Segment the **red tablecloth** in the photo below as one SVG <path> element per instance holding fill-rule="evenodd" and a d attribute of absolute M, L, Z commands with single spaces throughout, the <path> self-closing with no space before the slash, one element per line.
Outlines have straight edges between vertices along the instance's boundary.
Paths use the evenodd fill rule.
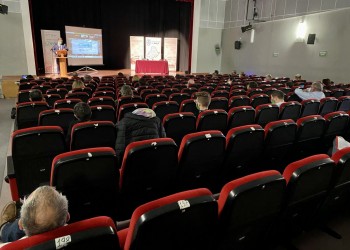
<path fill-rule="evenodd" d="M 135 71 L 135 73 L 155 74 L 169 74 L 169 72 L 168 61 L 162 60 L 158 61 L 148 60 L 136 60 Z"/>

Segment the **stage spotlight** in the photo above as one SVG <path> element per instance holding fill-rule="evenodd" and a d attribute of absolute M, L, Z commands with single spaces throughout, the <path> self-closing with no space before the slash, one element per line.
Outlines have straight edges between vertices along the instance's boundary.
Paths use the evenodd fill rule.
<path fill-rule="evenodd" d="M 241 27 L 242 33 L 246 32 L 247 31 L 254 29 L 253 28 L 251 24 L 249 24 L 249 25 Z"/>
<path fill-rule="evenodd" d="M 8 14 L 8 6 L 1 4 L 0 5 L 0 13 L 3 14 Z"/>

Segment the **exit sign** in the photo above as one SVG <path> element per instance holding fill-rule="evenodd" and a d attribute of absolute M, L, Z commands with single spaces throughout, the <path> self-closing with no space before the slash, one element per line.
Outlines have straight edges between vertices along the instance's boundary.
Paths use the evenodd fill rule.
<path fill-rule="evenodd" d="M 320 51 L 319 54 L 320 57 L 323 57 L 327 56 L 327 51 Z"/>

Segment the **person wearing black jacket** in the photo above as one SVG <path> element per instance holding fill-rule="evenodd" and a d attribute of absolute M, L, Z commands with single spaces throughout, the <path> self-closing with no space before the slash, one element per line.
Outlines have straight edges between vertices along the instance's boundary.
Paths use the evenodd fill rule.
<path fill-rule="evenodd" d="M 67 131 L 66 140 L 66 141 L 68 148 L 70 148 L 71 134 L 72 131 L 71 131 L 74 125 L 83 122 L 90 121 L 91 117 L 91 110 L 89 105 L 83 102 L 78 102 L 74 107 L 74 120 L 72 121 L 71 122 Z"/>
<path fill-rule="evenodd" d="M 125 114 L 124 118 L 117 124 L 117 134 L 116 145 L 115 147 L 118 158 L 122 161 L 122 160 L 126 146 L 132 142 L 133 142 L 157 138 L 162 138 L 167 137 L 163 126 L 159 118 L 158 118 L 153 110 L 146 108 L 140 108 L 129 113 Z"/>

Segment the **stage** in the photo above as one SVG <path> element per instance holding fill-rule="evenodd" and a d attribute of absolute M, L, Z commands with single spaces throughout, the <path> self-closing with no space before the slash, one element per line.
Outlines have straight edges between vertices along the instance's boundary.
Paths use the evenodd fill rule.
<path fill-rule="evenodd" d="M 17 98 L 18 88 L 18 82 L 21 78 L 21 74 L 17 76 L 3 76 L 2 79 L 2 91 L 5 99 L 6 98 Z M 78 77 L 82 77 L 87 74 L 93 76 L 101 77 L 104 76 L 114 76 L 118 74 L 119 73 L 123 73 L 126 77 L 135 75 L 135 71 L 133 71 L 130 69 L 117 69 L 115 70 L 109 70 L 87 71 L 78 71 Z M 35 78 L 40 77 L 58 78 L 61 75 L 57 74 L 46 74 L 44 75 L 34 76 Z M 173 75 L 174 76 L 177 74 L 184 75 L 184 72 L 176 71 L 177 72 L 172 71 L 174 72 L 169 72 L 169 75 Z M 72 76 L 72 72 L 68 72 L 68 77 Z M 145 74 L 137 74 L 141 76 Z M 151 74 L 153 76 L 158 74 Z"/>
<path fill-rule="evenodd" d="M 82 77 L 87 74 L 93 76 L 101 77 L 104 76 L 114 76 L 121 72 L 122 73 L 126 76 L 131 76 L 135 75 L 135 71 L 130 69 L 118 69 L 116 70 L 108 70 L 88 71 L 76 71 L 78 74 L 78 76 Z M 169 71 L 169 74 L 167 75 L 171 75 L 175 76 L 177 74 L 183 75 L 184 73 L 185 72 L 177 71 Z M 60 75 L 58 74 L 44 74 L 46 75 L 42 75 L 42 76 L 54 78 L 60 77 Z M 151 76 L 158 75 L 163 75 L 161 74 L 145 74 L 139 73 L 138 76 L 147 75 L 153 75 Z M 74 71 L 70 72 L 68 72 L 68 76 L 70 77 Z"/>

